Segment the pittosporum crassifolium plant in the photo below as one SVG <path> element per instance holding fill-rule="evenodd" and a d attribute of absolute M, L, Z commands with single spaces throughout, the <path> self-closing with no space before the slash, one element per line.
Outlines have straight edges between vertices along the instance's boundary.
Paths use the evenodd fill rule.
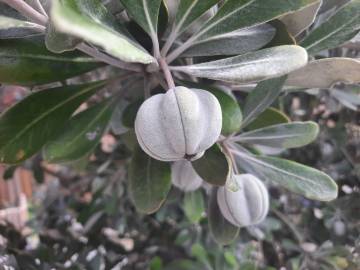
<path fill-rule="evenodd" d="M 320 131 L 315 122 L 293 122 L 280 111 L 272 107 L 279 96 L 291 91 L 304 91 L 308 89 L 330 89 L 336 82 L 359 83 L 360 65 L 358 59 L 317 57 L 323 51 L 336 47 L 353 38 L 360 29 L 360 0 L 349 1 L 318 25 L 312 26 L 322 1 L 318 0 L 126 0 L 110 1 L 90 0 L 61 0 L 45 1 L 0 0 L 0 83 L 33 87 L 41 85 L 42 90 L 33 92 L 17 104 L 4 112 L 0 119 L 0 163 L 19 164 L 39 153 L 47 163 L 69 163 L 90 155 L 109 128 L 116 136 L 125 131 L 133 154 L 128 167 L 128 187 L 134 204 L 139 212 L 150 214 L 158 210 L 166 199 L 172 184 L 188 193 L 204 186 L 209 196 L 208 216 L 210 228 L 216 241 L 226 245 L 235 239 L 239 227 L 257 224 L 264 220 L 271 206 L 267 186 L 277 185 L 313 200 L 328 201 L 337 198 L 337 185 L 328 175 L 313 168 L 287 160 L 265 155 L 285 149 L 301 147 L 314 141 Z M 109 77 L 85 83 L 69 79 L 105 66 L 110 66 Z M 84 103 L 92 104 L 79 112 L 78 108 Z"/>

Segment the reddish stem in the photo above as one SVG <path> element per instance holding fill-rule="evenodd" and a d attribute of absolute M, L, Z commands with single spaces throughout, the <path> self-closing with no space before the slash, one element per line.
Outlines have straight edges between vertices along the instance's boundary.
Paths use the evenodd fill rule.
<path fill-rule="evenodd" d="M 160 66 L 162 69 L 164 73 L 165 78 L 167 82 L 169 89 L 175 88 L 175 84 L 171 73 L 167 63 L 166 63 L 165 59 L 161 58 L 157 61 L 159 61 Z"/>

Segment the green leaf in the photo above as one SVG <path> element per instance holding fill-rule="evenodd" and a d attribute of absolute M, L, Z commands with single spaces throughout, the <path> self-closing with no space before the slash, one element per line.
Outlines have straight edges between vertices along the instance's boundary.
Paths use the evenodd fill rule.
<path fill-rule="evenodd" d="M 259 83 L 258 84 L 255 89 L 251 91 L 247 97 L 245 102 L 243 115 L 244 115 L 242 127 L 245 127 L 255 119 L 269 107 L 277 98 L 280 94 L 282 90 L 284 83 L 286 79 L 286 75 L 282 77 L 264 81 Z"/>
<path fill-rule="evenodd" d="M 209 199 L 208 210 L 208 216 L 209 228 L 212 235 L 214 239 L 218 244 L 223 245 L 228 245 L 232 243 L 237 237 L 240 229 L 236 227 L 227 221 L 223 216 L 218 205 L 217 198 L 217 188 L 213 188 Z"/>
<path fill-rule="evenodd" d="M 293 13 L 284 16 L 279 19 L 286 25 L 286 26 L 288 30 L 293 36 L 297 36 L 304 31 L 310 27 L 314 22 L 317 14 L 319 10 L 322 3 L 322 0 L 315 0 L 314 3 L 313 3 L 302 9 Z"/>
<path fill-rule="evenodd" d="M 290 123 L 291 121 L 288 116 L 284 114 L 284 113 L 277 109 L 270 107 L 256 117 L 256 119 L 252 121 L 246 126 L 245 130 L 254 130 L 270 126 L 279 124 Z"/>
<path fill-rule="evenodd" d="M 207 56 L 222 55 L 237 55 L 246 53 L 250 51 L 255 51 L 263 47 L 272 40 L 275 34 L 276 30 L 271 26 L 267 24 L 256 26 L 251 28 L 238 30 L 233 32 L 227 33 L 220 35 L 215 38 L 204 41 L 194 42 L 192 46 L 180 56 L 187 57 Z"/>
<path fill-rule="evenodd" d="M 180 71 L 192 76 L 232 82 L 252 82 L 282 76 L 300 68 L 306 65 L 308 56 L 305 50 L 299 46 L 291 45 L 285 45 L 248 53 L 243 55 L 242 55 L 215 61 L 192 65 L 184 66 L 175 66 L 169 67 L 175 71 Z"/>
<path fill-rule="evenodd" d="M 192 162 L 193 167 L 202 179 L 208 183 L 217 186 L 224 186 L 228 177 L 231 173 L 231 169 L 227 158 L 220 148 L 217 144 L 216 144 L 206 151 L 204 156 L 197 160 Z"/>
<path fill-rule="evenodd" d="M 0 39 L 13 38 L 21 38 L 19 37 L 29 36 L 37 34 L 42 31 L 42 27 L 37 24 L 30 22 L 9 17 L 0 15 Z"/>
<path fill-rule="evenodd" d="M 71 51 L 76 49 L 76 47 L 81 41 L 80 39 L 74 38 L 66 34 L 61 33 L 57 31 L 55 27 L 50 23 L 47 27 L 46 30 L 45 40 L 45 44 L 48 50 L 55 53 L 62 53 L 66 51 Z"/>
<path fill-rule="evenodd" d="M 176 16 L 177 10 L 180 0 L 163 0 L 164 3 L 168 11 L 169 15 L 169 20 L 170 22 L 174 22 Z"/>
<path fill-rule="evenodd" d="M 87 84 L 62 87 L 44 90 L 30 95 L 5 112 L 0 119 L 0 162 L 12 164 L 19 163 L 29 158 L 41 149 L 50 139 L 61 131 L 68 120 L 77 108 L 100 88 L 104 85 L 104 82 L 98 82 Z"/>
<path fill-rule="evenodd" d="M 212 86 L 204 84 L 191 82 L 187 81 L 183 81 L 179 80 L 179 84 L 183 85 L 190 88 L 202 89 L 211 92 L 218 100 L 220 104 L 222 111 L 222 134 L 227 135 L 234 133 L 240 130 L 242 119 L 242 113 L 239 105 L 235 99 L 231 96 L 225 92 Z"/>
<path fill-rule="evenodd" d="M 309 54 L 315 54 L 323 50 L 331 49 L 341 45 L 356 36 L 360 29 L 360 0 L 353 0 L 345 5 L 340 9 L 332 16 L 325 22 L 315 29 L 301 42 L 301 46 L 305 47 L 308 50 Z"/>
<path fill-rule="evenodd" d="M 116 21 L 116 20 L 98 0 L 54 0 L 52 6 L 50 16 L 52 24 L 58 31 L 87 41 L 104 49 L 109 54 L 126 62 L 137 62 L 147 64 L 154 62 L 156 60 L 139 45 L 130 39 L 127 33 Z"/>
<path fill-rule="evenodd" d="M 303 68 L 293 72 L 288 75 L 288 78 L 285 84 L 292 86 L 308 88 L 330 88 L 334 84 L 340 82 L 351 84 L 355 84 L 360 83 L 360 60 L 348 58 L 334 57 L 335 58 L 322 59 L 311 62 Z"/>
<path fill-rule="evenodd" d="M 338 188 L 335 182 L 326 174 L 313 168 L 291 161 L 277 158 L 251 155 L 238 151 L 235 153 L 236 157 L 236 161 L 239 167 L 263 180 L 268 180 L 278 184 L 293 192 L 304 196 L 310 199 L 322 201 L 330 201 L 336 198 L 338 194 Z"/>
<path fill-rule="evenodd" d="M 161 37 L 163 35 L 167 28 L 170 18 L 169 11 L 167 5 L 165 4 L 165 0 L 162 0 L 161 3 L 159 10 L 158 27 L 158 35 Z"/>
<path fill-rule="evenodd" d="M 152 37 L 156 37 L 158 29 L 158 23 L 159 13 L 160 7 L 162 0 L 121 0 L 121 2 L 126 9 L 129 15 Z"/>
<path fill-rule="evenodd" d="M 203 214 L 205 210 L 203 194 L 202 194 L 201 190 L 195 190 L 197 191 L 189 192 L 185 193 L 183 205 L 184 211 L 186 216 L 189 220 L 191 222 L 195 224 L 199 223 L 202 218 Z"/>
<path fill-rule="evenodd" d="M 223 5 L 214 17 L 204 25 L 195 38 L 198 40 L 204 40 L 215 37 L 222 34 L 245 28 L 267 22 L 285 14 L 296 11 L 307 6 L 315 0 L 297 0 L 293 1 L 285 0 L 228 0 Z"/>
<path fill-rule="evenodd" d="M 320 11 L 323 12 L 329 12 L 333 11 L 342 6 L 348 2 L 350 1 L 348 0 L 323 0 L 323 3 Z"/>
<path fill-rule="evenodd" d="M 152 214 L 158 210 L 164 202 L 171 187 L 171 170 L 170 163 L 161 162 L 154 159 L 147 155 L 138 146 L 134 153 L 129 170 L 129 192 L 137 210 L 140 212 L 147 214 Z"/>
<path fill-rule="evenodd" d="M 242 120 L 242 113 L 239 105 L 235 99 L 223 91 L 215 88 L 209 87 L 204 88 L 213 94 L 218 100 L 221 106 L 222 112 L 222 134 L 227 135 L 234 133 L 239 131 L 241 126 Z"/>
<path fill-rule="evenodd" d="M 143 104 L 144 100 L 142 99 L 140 99 L 128 105 L 124 110 L 122 116 L 122 121 L 123 125 L 129 128 L 134 128 L 134 125 L 137 113 L 141 105 Z"/>
<path fill-rule="evenodd" d="M 61 55 L 54 54 L 48 51 L 45 47 L 42 40 L 26 39 L 11 39 L 7 40 L 0 40 L 0 82 L 3 83 L 19 85 L 33 85 L 42 84 L 64 80 L 87 72 L 100 66 L 100 64 L 94 61 L 94 59 L 87 57 L 79 53 L 65 53 Z"/>
<path fill-rule="evenodd" d="M 99 142 L 111 118 L 114 107 L 113 103 L 107 101 L 96 105 L 84 111 L 79 113 L 72 118 L 70 120 L 63 129 L 65 131 L 60 133 L 48 142 L 43 151 L 44 159 L 52 163 L 63 163 L 78 160 L 92 152 Z"/>
<path fill-rule="evenodd" d="M 269 48 L 277 46 L 286 45 L 296 45 L 296 41 L 294 37 L 290 34 L 286 27 L 286 26 L 282 21 L 278 20 L 276 20 L 269 22 L 269 24 L 276 29 L 276 33 L 274 37 L 271 41 L 271 42 L 266 45 L 266 48 Z"/>
<path fill-rule="evenodd" d="M 175 29 L 172 30 L 177 34 L 179 34 L 185 31 L 194 21 L 200 17 L 208 10 L 218 2 L 218 0 L 206 0 L 208 1 L 200 0 L 181 0 L 177 10 L 175 21 Z"/>
<path fill-rule="evenodd" d="M 344 90 L 331 89 L 330 91 L 330 95 L 340 102 L 343 105 L 348 108 L 352 110 L 357 111 L 360 106 L 360 95 Z"/>
<path fill-rule="evenodd" d="M 315 140 L 318 135 L 319 131 L 318 125 L 314 122 L 295 122 L 291 123 L 275 125 L 243 133 L 238 136 L 234 137 L 234 141 L 241 143 L 261 145 L 266 146 L 277 148 L 294 148 L 303 146 L 308 144 Z"/>
<path fill-rule="evenodd" d="M 111 10 L 111 13 L 114 14 L 119 14 L 124 11 L 124 8 L 120 1 L 116 0 L 114 1 L 102 1 L 108 10 Z"/>

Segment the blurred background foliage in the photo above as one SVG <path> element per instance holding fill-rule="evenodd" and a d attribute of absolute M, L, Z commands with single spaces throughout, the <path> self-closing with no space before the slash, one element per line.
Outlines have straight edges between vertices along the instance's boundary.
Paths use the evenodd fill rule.
<path fill-rule="evenodd" d="M 173 188 L 165 205 L 155 214 L 149 216 L 141 215 L 135 211 L 127 193 L 126 172 L 131 145 L 131 137 L 126 133 L 117 141 L 118 136 L 111 130 L 102 140 L 101 144 L 88 162 L 84 160 L 68 166 L 51 166 L 43 163 L 39 157 L 26 163 L 25 168 L 31 171 L 37 183 L 30 207 L 30 217 L 25 229 L 20 233 L 13 225 L 1 223 L 0 228 L 1 261 L 26 269 L 149 269 L 153 270 L 172 269 L 359 269 L 360 192 L 359 188 L 360 164 L 360 141 L 359 111 L 348 108 L 325 90 L 309 93 L 296 92 L 283 95 L 274 106 L 283 110 L 293 120 L 313 120 L 321 125 L 321 133 L 317 141 L 305 147 L 280 153 L 285 157 L 323 170 L 334 178 L 339 186 L 340 194 L 338 199 L 329 203 L 311 201 L 276 187 L 271 188 L 271 211 L 266 221 L 259 226 L 242 229 L 237 240 L 230 246 L 222 247 L 214 242 L 208 228 L 206 210 L 205 190 L 187 194 Z M 4 178 L 11 178 L 15 168 L 10 167 L 5 172 Z M 18 88 L 17 92 L 20 97 L 23 90 Z M 360 90 L 354 86 L 354 93 Z M 1 93 L 6 93 L 6 86 Z M 238 94 L 240 101 L 243 94 Z"/>

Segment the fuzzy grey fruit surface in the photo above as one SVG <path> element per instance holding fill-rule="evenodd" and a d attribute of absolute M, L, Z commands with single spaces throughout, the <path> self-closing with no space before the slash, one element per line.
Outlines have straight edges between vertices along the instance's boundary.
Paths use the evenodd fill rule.
<path fill-rule="evenodd" d="M 181 190 L 185 191 L 186 192 L 194 191 L 201 187 L 203 181 L 202 179 L 196 172 L 189 161 L 185 160 L 181 160 L 173 163 L 171 168 L 172 170 L 172 184 Z"/>
<path fill-rule="evenodd" d="M 268 192 L 264 184 L 256 177 L 250 174 L 244 174 L 240 175 L 236 175 L 235 180 L 239 187 L 238 191 L 234 192 L 222 187 L 218 189 L 217 198 L 219 207 L 224 217 L 232 224 L 239 227 L 244 227 L 261 223 L 265 218 L 269 210 L 269 197 Z"/>
<path fill-rule="evenodd" d="M 177 87 L 168 90 L 165 94 L 155 95 L 145 101 L 141 106 L 137 114 L 135 122 L 135 130 L 138 141 L 142 149 L 149 155 L 157 160 L 166 161 L 176 161 L 186 159 L 191 160 L 195 160 L 201 157 L 207 149 L 211 147 L 218 139 L 220 135 L 222 126 L 222 114 L 220 105 L 215 96 L 207 91 L 198 89 L 189 89 L 185 87 Z"/>

